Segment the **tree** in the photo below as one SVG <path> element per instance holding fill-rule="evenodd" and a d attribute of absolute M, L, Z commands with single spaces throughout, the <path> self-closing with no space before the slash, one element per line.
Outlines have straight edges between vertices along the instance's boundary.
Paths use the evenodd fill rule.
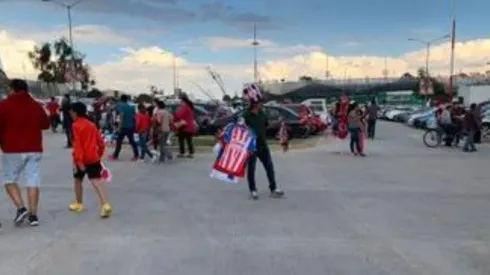
<path fill-rule="evenodd" d="M 403 79 L 414 79 L 414 76 L 408 72 L 404 73 L 401 77 Z"/>
<path fill-rule="evenodd" d="M 104 93 L 96 88 L 94 88 L 89 92 L 88 92 L 86 96 L 90 98 L 98 98 L 104 96 Z"/>
<path fill-rule="evenodd" d="M 228 103 L 232 101 L 232 98 L 227 94 L 225 94 L 222 99 L 223 102 Z"/>
<path fill-rule="evenodd" d="M 310 76 L 304 75 L 299 77 L 299 81 L 306 82 L 312 82 L 313 80 L 314 79 Z"/>
<path fill-rule="evenodd" d="M 419 68 L 417 72 L 417 80 L 416 85 L 413 90 L 414 92 L 414 96 L 419 99 L 434 98 L 439 98 L 441 99 L 446 96 L 446 88 L 444 84 L 438 81 L 434 78 L 429 76 L 424 68 Z M 422 80 L 427 80 L 431 82 L 432 84 L 433 94 L 431 95 L 424 95 L 420 90 L 420 86 Z"/>
<path fill-rule="evenodd" d="M 50 83 L 66 83 L 67 81 L 66 75 L 69 63 L 72 59 L 73 56 L 75 60 L 74 63 L 76 75 L 81 79 L 77 80 L 80 82 L 83 90 L 87 90 L 96 83 L 92 75 L 89 65 L 83 62 L 85 58 L 85 55 L 78 51 L 73 51 L 65 38 L 61 38 L 51 43 L 48 42 L 44 43 L 40 46 L 35 46 L 33 50 L 28 53 L 28 56 L 35 69 L 39 71 L 38 80 Z"/>
<path fill-rule="evenodd" d="M 153 101 L 153 97 L 151 95 L 147 94 L 141 94 L 139 95 L 135 98 L 135 102 L 140 103 L 151 103 Z"/>

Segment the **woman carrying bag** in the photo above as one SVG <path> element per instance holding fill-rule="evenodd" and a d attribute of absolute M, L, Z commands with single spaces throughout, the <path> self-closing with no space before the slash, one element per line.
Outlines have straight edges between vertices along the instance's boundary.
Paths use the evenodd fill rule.
<path fill-rule="evenodd" d="M 186 94 L 180 95 L 181 103 L 176 112 L 174 116 L 174 124 L 175 126 L 179 144 L 179 155 L 176 157 L 183 158 L 186 152 L 185 147 L 185 143 L 187 143 L 189 154 L 186 156 L 189 158 L 193 158 L 194 152 L 193 140 L 193 136 L 197 133 L 197 124 L 195 120 L 195 112 L 193 103 L 191 102 Z"/>

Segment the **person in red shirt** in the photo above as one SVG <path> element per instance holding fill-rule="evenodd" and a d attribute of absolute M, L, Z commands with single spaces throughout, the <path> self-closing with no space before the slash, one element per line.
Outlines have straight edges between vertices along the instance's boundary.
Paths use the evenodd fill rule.
<path fill-rule="evenodd" d="M 6 191 L 17 209 L 17 214 L 14 220 L 15 225 L 19 225 L 24 222 L 27 217 L 30 226 L 36 226 L 40 224 L 37 215 L 40 190 L 40 165 L 43 149 L 43 130 L 48 129 L 50 125 L 48 117 L 44 109 L 28 92 L 28 84 L 23 80 L 17 79 L 13 79 L 10 83 L 11 92 L 6 99 L 0 102 L 0 146 L 3 152 L 2 159 L 2 169 L 4 182 Z M 19 178 L 24 172 L 27 183 L 28 209 L 25 207 L 18 184 Z"/>
<path fill-rule="evenodd" d="M 101 161 L 105 150 L 105 145 L 101 135 L 95 124 L 88 117 L 86 105 L 80 102 L 76 102 L 70 105 L 70 116 L 74 122 L 72 126 L 73 134 L 73 145 L 74 179 L 75 202 L 69 205 L 69 210 L 73 212 L 81 212 L 84 210 L 83 199 L 83 180 L 86 174 L 99 197 L 101 206 L 100 215 L 101 218 L 107 218 L 111 216 L 112 212 L 112 207 L 107 199 L 107 185 L 102 179 L 103 165 Z"/>
<path fill-rule="evenodd" d="M 59 115 L 60 107 L 55 97 L 52 97 L 50 102 L 47 104 L 47 108 L 49 113 L 49 119 L 51 123 L 51 127 L 53 132 L 55 133 L 58 131 L 56 130 L 60 121 Z"/>
<path fill-rule="evenodd" d="M 188 158 L 192 158 L 194 153 L 193 141 L 193 137 L 197 132 L 197 124 L 195 120 L 195 113 L 194 106 L 186 94 L 182 94 L 180 98 L 181 100 L 181 104 L 177 110 L 174 116 L 175 125 L 178 138 L 179 146 L 179 153 L 178 157 L 180 158 L 184 157 L 185 153 L 185 143 L 187 143 L 189 152 Z"/>
<path fill-rule="evenodd" d="M 154 161 L 154 156 L 149 149 L 148 145 L 152 123 L 150 115 L 147 109 L 141 102 L 138 106 L 138 112 L 136 116 L 136 131 L 139 137 L 139 142 L 140 152 L 139 156 L 141 161 L 145 161 L 145 156 L 148 155 Z"/>

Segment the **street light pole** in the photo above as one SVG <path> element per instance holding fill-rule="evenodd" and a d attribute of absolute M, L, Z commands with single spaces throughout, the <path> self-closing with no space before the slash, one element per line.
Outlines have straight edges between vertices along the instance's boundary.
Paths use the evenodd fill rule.
<path fill-rule="evenodd" d="M 451 38 L 451 51 L 450 68 L 449 85 L 448 94 L 451 101 L 453 96 L 454 90 L 454 79 L 453 77 L 454 73 L 455 51 L 456 31 L 456 0 L 452 0 L 452 17 Z"/>
<path fill-rule="evenodd" d="M 254 52 L 254 65 L 253 63 L 254 69 L 253 67 L 254 73 L 254 83 L 257 83 L 258 77 L 258 72 L 257 53 L 257 47 L 259 46 L 259 42 L 257 40 L 257 32 L 256 23 L 254 23 L 254 39 L 252 43 L 253 48 Z"/>

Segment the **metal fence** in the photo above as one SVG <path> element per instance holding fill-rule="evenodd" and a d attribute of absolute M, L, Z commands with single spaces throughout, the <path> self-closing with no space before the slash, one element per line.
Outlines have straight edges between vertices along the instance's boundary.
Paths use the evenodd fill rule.
<path fill-rule="evenodd" d="M 47 83 L 39 81 L 27 81 L 27 82 L 29 86 L 29 90 L 31 94 L 38 98 L 49 98 L 53 96 L 59 96 L 67 93 L 70 91 L 69 87 L 70 86 L 65 84 Z"/>

